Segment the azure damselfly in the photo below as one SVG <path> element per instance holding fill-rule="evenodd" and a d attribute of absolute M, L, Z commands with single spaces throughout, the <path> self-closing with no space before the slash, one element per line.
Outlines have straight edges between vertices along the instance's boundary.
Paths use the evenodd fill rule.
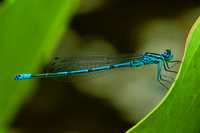
<path fill-rule="evenodd" d="M 163 75 L 162 74 L 163 67 L 165 71 L 170 72 L 177 73 L 177 72 L 169 70 L 170 69 L 178 63 L 181 61 L 170 61 L 174 58 L 171 50 L 166 50 L 165 49 L 164 54 L 159 54 L 147 52 L 143 53 L 145 54 L 137 55 L 133 54 L 111 55 L 87 54 L 83 55 L 66 55 L 54 57 L 47 69 L 47 73 L 37 74 L 20 74 L 15 76 L 14 79 L 15 80 L 29 79 L 36 78 L 45 78 L 52 77 L 56 80 L 61 81 L 79 81 L 87 79 L 92 79 L 96 77 L 98 77 L 105 74 L 118 68 L 125 67 L 125 66 L 136 67 L 145 65 L 150 64 L 157 64 L 158 66 L 157 75 L 157 79 L 159 83 L 167 89 L 168 89 L 164 84 L 160 82 L 161 80 L 172 83 L 172 82 L 162 78 L 164 77 L 170 79 L 173 81 L 174 79 L 170 77 Z M 169 67 L 168 63 L 170 62 L 176 62 L 175 64 L 170 67 Z"/>

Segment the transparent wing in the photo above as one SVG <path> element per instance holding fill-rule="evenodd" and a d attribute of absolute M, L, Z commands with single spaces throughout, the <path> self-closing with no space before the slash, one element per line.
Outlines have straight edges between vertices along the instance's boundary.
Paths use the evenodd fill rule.
<path fill-rule="evenodd" d="M 101 67 L 105 66 L 109 66 L 123 63 L 133 61 L 138 60 L 143 56 L 141 55 L 128 54 L 116 55 L 110 55 L 90 54 L 86 54 L 84 55 L 66 55 L 54 57 L 54 58 L 48 67 L 47 70 L 48 73 L 63 72 L 67 72 L 79 70 L 89 69 Z M 70 75 L 58 77 L 54 77 L 55 80 L 62 81 L 79 81 L 91 79 L 98 77 L 99 77 L 113 71 L 117 70 L 119 68 L 115 68 L 111 69 L 107 69 L 98 71 L 93 71 L 86 73 L 81 73 Z"/>

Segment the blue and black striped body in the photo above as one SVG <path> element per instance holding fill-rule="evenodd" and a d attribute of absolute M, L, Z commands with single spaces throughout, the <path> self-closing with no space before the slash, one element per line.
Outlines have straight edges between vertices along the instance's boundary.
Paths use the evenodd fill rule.
<path fill-rule="evenodd" d="M 101 76 L 119 68 L 128 66 L 131 67 L 136 67 L 149 64 L 157 64 L 158 66 L 158 74 L 160 78 L 161 77 L 162 67 L 166 68 L 165 64 L 174 58 L 171 50 L 165 50 L 164 54 L 160 54 L 150 53 L 148 52 L 141 55 L 128 54 L 118 55 L 67 55 L 54 57 L 54 58 L 50 64 L 47 69 L 47 73 L 39 74 L 22 74 L 16 75 L 14 79 L 17 80 L 25 79 L 38 78 L 43 78 L 52 77 L 56 80 L 61 81 L 77 81 L 88 79 L 93 79 L 93 78 Z M 168 68 L 168 63 L 167 66 Z M 160 80 L 159 78 L 157 79 Z"/>

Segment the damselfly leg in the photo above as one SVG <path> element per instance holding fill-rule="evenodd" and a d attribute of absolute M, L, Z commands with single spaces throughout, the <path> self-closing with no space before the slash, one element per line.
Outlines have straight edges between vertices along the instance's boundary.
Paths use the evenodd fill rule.
<path fill-rule="evenodd" d="M 174 66 L 177 65 L 178 63 L 181 63 L 181 61 L 170 61 L 170 62 L 167 62 L 165 61 L 165 63 L 168 69 L 170 69 L 173 68 Z M 169 64 L 168 63 L 174 63 L 172 66 L 169 66 Z M 176 71 L 171 71 L 171 72 L 174 72 L 177 73 Z M 166 71 L 170 71 L 165 69 Z M 175 63 L 174 63 L 175 62 Z"/>
<path fill-rule="evenodd" d="M 176 71 L 168 70 L 172 68 L 179 63 L 181 63 L 181 61 L 172 61 L 177 63 L 174 64 L 170 67 L 169 68 L 168 62 L 163 60 L 162 62 L 157 64 L 158 66 L 157 79 L 159 83 L 167 89 L 168 89 L 164 84 L 160 82 L 160 80 L 171 83 L 172 83 L 174 82 L 171 82 L 175 80 L 171 77 L 164 75 L 162 75 L 162 70 L 164 66 L 164 70 L 168 72 L 178 73 Z M 163 77 L 173 80 L 171 81 L 167 80 L 162 78 Z"/>

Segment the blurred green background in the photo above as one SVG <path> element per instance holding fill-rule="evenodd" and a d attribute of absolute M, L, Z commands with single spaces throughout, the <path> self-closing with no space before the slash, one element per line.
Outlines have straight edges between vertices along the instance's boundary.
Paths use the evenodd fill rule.
<path fill-rule="evenodd" d="M 156 65 L 152 65 L 135 68 L 125 68 L 96 79 L 82 82 L 68 83 L 55 81 L 51 79 L 38 79 L 19 81 L 13 81 L 14 75 L 22 73 L 44 73 L 46 68 L 54 56 L 68 54 L 105 54 L 128 53 L 141 53 L 148 52 L 163 53 L 165 49 L 172 49 L 176 60 L 181 60 L 184 48 L 185 40 L 192 25 L 198 17 L 200 13 L 200 1 L 193 0 L 189 3 L 186 1 L 167 1 L 169 2 L 156 1 L 108 0 L 98 0 L 94 1 L 90 0 L 36 0 L 32 1 L 20 0 L 0 0 L 0 53 L 2 61 L 0 65 L 0 131 L 5 132 L 19 133 L 24 132 L 60 132 L 113 133 L 124 132 L 130 128 L 140 120 L 158 104 L 166 94 L 167 90 L 158 83 L 156 79 L 156 75 L 157 69 Z M 177 75 L 166 73 L 174 78 Z M 173 69 L 179 70 L 178 66 Z M 170 88 L 170 84 L 165 84 Z"/>

